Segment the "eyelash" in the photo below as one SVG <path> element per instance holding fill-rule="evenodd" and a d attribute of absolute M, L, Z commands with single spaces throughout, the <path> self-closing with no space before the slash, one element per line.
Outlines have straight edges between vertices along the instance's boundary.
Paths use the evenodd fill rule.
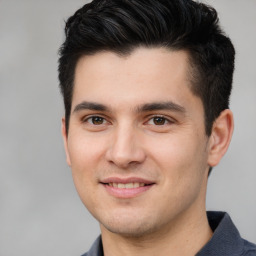
<path fill-rule="evenodd" d="M 148 123 L 152 120 L 153 123 L 149 125 L 159 126 L 163 126 L 168 125 L 174 123 L 174 121 L 172 120 L 169 119 L 171 118 L 166 118 L 165 116 L 159 115 L 154 115 L 156 116 L 151 116 L 146 123 L 150 124 Z M 154 123 L 155 120 L 156 122 L 156 119 L 160 119 L 160 120 L 164 122 L 160 124 L 158 124 Z"/>
<path fill-rule="evenodd" d="M 107 123 L 106 117 L 105 119 L 104 117 L 97 115 L 92 115 L 94 116 L 90 116 L 83 119 L 82 120 L 83 123 L 90 123 L 88 124 L 98 126 L 106 123 Z M 97 118 L 102 120 L 104 122 L 101 124 L 93 124 L 93 119 L 97 119 Z M 91 121 L 91 122 L 89 121 L 90 119 Z"/>
<path fill-rule="evenodd" d="M 162 126 L 174 123 L 174 120 L 170 120 L 170 118 L 166 118 L 165 116 L 159 115 L 153 115 L 155 116 L 150 116 L 145 123 L 146 124 L 152 125 L 157 126 Z M 89 123 L 90 125 L 97 126 L 104 125 L 108 122 L 106 118 L 99 115 L 92 115 L 94 116 L 90 116 L 83 119 L 82 120 L 83 123 Z M 93 123 L 93 119 L 101 119 L 99 120 L 103 122 L 102 123 L 96 124 Z M 159 120 L 163 122 L 159 124 L 157 124 L 155 123 L 156 119 L 161 119 Z M 152 123 L 150 124 L 150 122 L 154 122 Z M 89 121 L 90 120 L 92 121 Z"/>

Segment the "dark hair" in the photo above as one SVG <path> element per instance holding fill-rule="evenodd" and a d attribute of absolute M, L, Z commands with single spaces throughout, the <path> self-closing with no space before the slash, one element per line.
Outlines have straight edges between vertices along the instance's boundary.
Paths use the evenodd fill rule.
<path fill-rule="evenodd" d="M 204 106 L 206 135 L 210 135 L 214 121 L 224 109 L 229 108 L 229 98 L 232 86 L 235 50 L 230 40 L 220 29 L 217 13 L 212 7 L 190 0 L 95 0 L 85 5 L 67 20 L 65 29 L 66 39 L 59 51 L 60 55 L 59 62 L 59 74 L 60 86 L 64 99 L 66 123 L 66 128 L 68 132 L 74 82 L 74 75 L 77 62 L 81 56 L 94 54 L 101 51 L 111 51 L 121 55 L 129 55 L 136 47 L 164 47 L 171 50 L 186 50 L 189 54 L 191 83 L 191 89 L 194 94 L 200 97 Z"/>

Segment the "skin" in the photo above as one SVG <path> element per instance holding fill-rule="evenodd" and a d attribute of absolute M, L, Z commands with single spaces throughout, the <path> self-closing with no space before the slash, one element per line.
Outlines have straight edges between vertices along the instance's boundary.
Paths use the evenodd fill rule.
<path fill-rule="evenodd" d="M 206 136 L 204 122 L 204 111 L 201 99 L 193 94 L 190 89 L 191 84 L 188 75 L 188 54 L 184 51 L 171 51 L 161 48 L 139 48 L 126 57 L 110 52 L 103 52 L 80 58 L 76 68 L 74 90 L 68 135 L 65 129 L 65 119 L 62 120 L 62 131 L 68 164 L 71 168 L 75 186 L 83 203 L 100 224 L 105 255 L 157 255 L 171 252 L 175 255 L 195 255 L 207 242 L 211 238 L 212 232 L 208 224 L 205 207 L 205 199 L 209 166 L 216 166 L 227 149 L 233 132 L 233 118 L 230 110 L 223 111 L 213 126 L 213 131 L 210 137 Z M 122 193 L 118 196 L 109 192 L 109 186 L 102 182 L 112 177 L 123 180 L 128 178 L 148 180 L 151 184 L 147 190 L 127 196 Z"/>

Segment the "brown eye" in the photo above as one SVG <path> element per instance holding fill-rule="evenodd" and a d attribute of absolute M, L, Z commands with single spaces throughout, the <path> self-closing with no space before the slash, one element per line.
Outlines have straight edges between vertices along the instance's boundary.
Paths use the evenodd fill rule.
<path fill-rule="evenodd" d="M 105 119 L 99 116 L 95 116 L 88 118 L 87 121 L 92 124 L 95 125 L 101 125 L 105 123 L 107 121 Z"/>
<path fill-rule="evenodd" d="M 162 117 L 154 117 L 153 119 L 153 123 L 156 125 L 162 125 L 166 124 L 166 119 Z"/>

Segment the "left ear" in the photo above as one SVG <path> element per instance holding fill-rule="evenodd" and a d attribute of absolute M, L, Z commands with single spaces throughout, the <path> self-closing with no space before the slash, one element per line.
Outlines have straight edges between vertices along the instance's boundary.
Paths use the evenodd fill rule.
<path fill-rule="evenodd" d="M 217 165 L 226 152 L 230 143 L 233 132 L 234 126 L 233 115 L 230 109 L 225 109 L 214 122 L 210 139 L 208 159 L 208 165 L 212 167 Z"/>

